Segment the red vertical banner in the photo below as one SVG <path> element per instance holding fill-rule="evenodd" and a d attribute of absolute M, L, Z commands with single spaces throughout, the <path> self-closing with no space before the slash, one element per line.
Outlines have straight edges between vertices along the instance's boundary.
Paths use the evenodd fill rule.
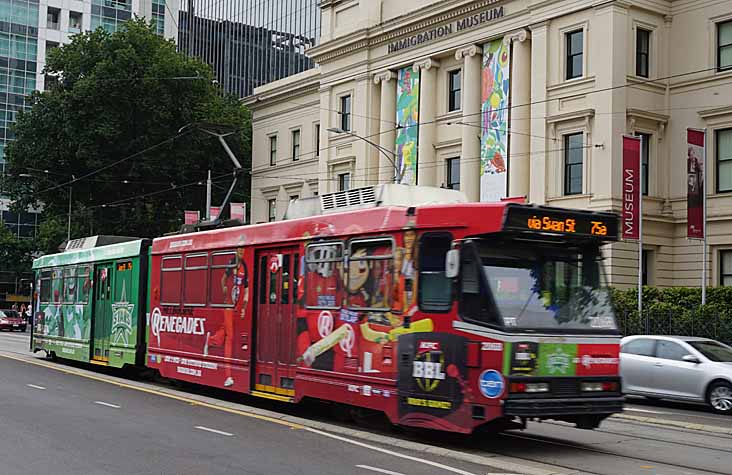
<path fill-rule="evenodd" d="M 221 209 L 220 207 L 213 207 L 213 205 L 210 209 L 210 219 L 213 220 L 217 218 L 220 213 Z"/>
<path fill-rule="evenodd" d="M 184 211 L 184 220 L 185 224 L 193 224 L 197 223 L 200 219 L 200 213 L 198 210 L 194 211 L 193 211 L 188 210 Z"/>
<path fill-rule="evenodd" d="M 640 240 L 640 224 L 641 168 L 641 139 L 637 137 L 623 136 L 622 184 L 622 216 L 621 220 L 622 228 L 622 235 L 623 239 L 634 240 Z"/>
<path fill-rule="evenodd" d="M 704 193 L 705 167 L 704 160 L 705 132 L 701 130 L 691 129 L 687 129 L 687 238 L 704 239 Z"/>
<path fill-rule="evenodd" d="M 236 219 L 240 221 L 245 222 L 246 216 L 246 203 L 230 203 L 230 219 Z"/>

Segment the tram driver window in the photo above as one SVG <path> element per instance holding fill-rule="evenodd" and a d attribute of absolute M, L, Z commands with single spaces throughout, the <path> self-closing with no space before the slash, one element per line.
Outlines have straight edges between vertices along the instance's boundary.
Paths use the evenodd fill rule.
<path fill-rule="evenodd" d="M 491 304 L 490 297 L 483 279 L 482 267 L 477 253 L 474 248 L 468 245 L 461 250 L 461 305 L 460 314 L 467 320 L 473 320 L 485 324 L 494 325 L 498 324 L 495 313 L 491 311 Z"/>
<path fill-rule="evenodd" d="M 447 253 L 450 249 L 452 238 L 450 234 L 434 233 L 427 233 L 420 239 L 419 260 L 419 277 L 418 281 L 419 289 L 419 309 L 428 312 L 448 312 L 452 305 L 452 289 L 451 280 L 445 276 L 445 263 Z"/>
<path fill-rule="evenodd" d="M 330 242 L 309 245 L 306 251 L 305 302 L 306 308 L 323 309 L 337 309 L 341 307 L 343 295 L 343 244 Z"/>
<path fill-rule="evenodd" d="M 347 285 L 348 307 L 353 308 L 381 310 L 391 310 L 391 292 L 393 281 L 393 241 L 389 239 L 372 239 L 374 240 L 352 241 L 350 245 Z"/>

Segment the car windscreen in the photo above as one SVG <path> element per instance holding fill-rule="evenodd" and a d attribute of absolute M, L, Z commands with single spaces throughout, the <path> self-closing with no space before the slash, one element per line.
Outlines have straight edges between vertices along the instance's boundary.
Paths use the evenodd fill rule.
<path fill-rule="evenodd" d="M 18 313 L 12 310 L 3 310 L 1 311 L 0 312 L 0 318 L 18 318 Z"/>
<path fill-rule="evenodd" d="M 732 362 L 732 348 L 728 346 L 715 341 L 687 341 L 687 343 L 697 350 L 710 360 L 716 362 Z"/>
<path fill-rule="evenodd" d="M 505 327 L 515 329 L 593 331 L 617 331 L 609 290 L 605 284 L 601 262 L 596 248 L 580 249 L 535 248 L 515 244 L 491 249 L 485 246 L 479 249 L 484 272 Z"/>

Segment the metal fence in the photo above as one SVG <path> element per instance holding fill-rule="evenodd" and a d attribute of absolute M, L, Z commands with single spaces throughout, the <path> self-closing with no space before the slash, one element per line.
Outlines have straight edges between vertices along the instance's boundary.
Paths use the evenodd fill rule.
<path fill-rule="evenodd" d="M 664 335 L 678 335 L 709 338 L 732 345 L 732 317 L 728 314 L 724 314 L 709 312 L 704 312 L 699 309 L 693 309 L 682 314 L 672 311 L 662 312 L 644 311 L 640 317 L 636 311 L 627 311 L 618 316 L 622 332 L 624 336 L 639 334 Z"/>

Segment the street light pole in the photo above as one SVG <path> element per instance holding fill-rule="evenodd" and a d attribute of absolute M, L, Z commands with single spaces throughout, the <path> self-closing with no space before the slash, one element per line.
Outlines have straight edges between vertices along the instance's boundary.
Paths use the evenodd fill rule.
<path fill-rule="evenodd" d="M 388 159 L 394 169 L 394 183 L 400 183 L 401 179 L 400 172 L 397 166 L 395 161 L 396 157 L 395 153 L 391 151 L 386 149 L 380 145 L 364 137 L 356 134 L 351 131 L 346 131 L 339 128 L 334 127 L 326 129 L 327 131 L 338 134 L 346 134 L 354 137 L 360 139 L 376 148 L 380 152 Z"/>

